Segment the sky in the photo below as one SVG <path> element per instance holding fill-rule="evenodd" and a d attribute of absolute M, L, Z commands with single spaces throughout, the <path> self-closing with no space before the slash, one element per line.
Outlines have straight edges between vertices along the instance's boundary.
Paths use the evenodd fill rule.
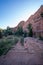
<path fill-rule="evenodd" d="M 0 0 L 0 28 L 6 29 L 4 28 L 8 27 L 6 26 L 13 27 L 17 26 L 19 22 L 23 20 L 24 21 L 25 21 L 38 10 L 41 5 L 43 5 L 43 0 Z"/>

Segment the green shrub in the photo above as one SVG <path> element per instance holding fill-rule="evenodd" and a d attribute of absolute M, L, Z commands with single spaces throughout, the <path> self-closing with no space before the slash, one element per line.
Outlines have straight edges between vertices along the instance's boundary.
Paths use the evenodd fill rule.
<path fill-rule="evenodd" d="M 21 37 L 20 40 L 21 45 L 24 46 L 24 37 Z"/>
<path fill-rule="evenodd" d="M 10 48 L 9 46 L 9 48 L 5 47 L 1 48 L 0 49 L 0 57 L 2 55 L 6 55 Z"/>
<path fill-rule="evenodd" d="M 40 34 L 39 39 L 39 40 L 43 40 L 43 38 Z"/>
<path fill-rule="evenodd" d="M 2 32 L 0 30 L 0 40 L 2 37 Z"/>
<path fill-rule="evenodd" d="M 23 34 L 23 28 L 22 27 L 18 27 L 15 33 L 15 35 L 20 36 L 24 35 Z"/>
<path fill-rule="evenodd" d="M 18 38 L 16 36 L 14 39 L 14 44 L 16 45 L 18 42 Z"/>
<path fill-rule="evenodd" d="M 6 40 L 2 40 L 0 43 L 0 56 L 3 54 L 7 53 L 7 52 L 10 47 L 8 49 L 8 42 Z"/>
<path fill-rule="evenodd" d="M 12 46 L 17 44 L 18 40 L 18 38 L 16 37 L 14 38 L 7 38 L 0 40 L 0 56 L 7 53 L 12 47 Z"/>
<path fill-rule="evenodd" d="M 8 35 L 13 35 L 13 32 L 11 28 L 9 27 L 6 28 L 8 29 L 3 30 L 3 34 L 6 38 Z"/>

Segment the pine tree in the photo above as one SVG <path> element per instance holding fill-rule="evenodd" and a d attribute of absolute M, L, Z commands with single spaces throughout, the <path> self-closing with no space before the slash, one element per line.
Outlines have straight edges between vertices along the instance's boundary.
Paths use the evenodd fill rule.
<path fill-rule="evenodd" d="M 28 26 L 28 30 L 29 32 L 28 34 L 31 38 L 33 36 L 32 25 L 30 23 Z"/>

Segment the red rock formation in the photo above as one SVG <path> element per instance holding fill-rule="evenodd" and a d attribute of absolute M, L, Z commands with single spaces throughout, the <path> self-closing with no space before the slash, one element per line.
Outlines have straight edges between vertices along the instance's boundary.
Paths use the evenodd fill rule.
<path fill-rule="evenodd" d="M 12 28 L 11 27 L 12 31 L 16 31 L 18 27 L 22 26 L 23 27 L 25 23 L 25 21 L 21 21 L 16 27 Z"/>
<path fill-rule="evenodd" d="M 20 21 L 20 24 L 19 22 L 18 26 L 22 26 L 23 27 L 25 23 L 25 21 Z"/>
<path fill-rule="evenodd" d="M 43 13 L 43 4 L 34 15 L 30 16 L 30 18 L 26 21 L 24 27 L 23 25 L 23 29 L 26 29 L 29 23 L 31 23 L 33 28 L 33 32 L 37 35 L 36 36 L 42 35 L 40 36 L 43 36 L 43 16 L 42 18 L 41 13 Z"/>
<path fill-rule="evenodd" d="M 25 23 L 25 21 L 21 21 L 17 26 L 17 27 L 16 27 L 12 29 L 17 30 L 18 27 L 19 26 L 22 26 L 24 31 L 25 29 L 27 32 L 27 27 L 29 23 L 31 23 L 33 28 L 33 33 L 37 36 L 41 35 L 42 37 L 43 35 L 43 16 L 42 18 L 41 13 L 43 13 L 43 5 L 40 5 L 42 6 L 38 9 L 36 13 L 33 14 L 35 15 L 31 15 Z"/>

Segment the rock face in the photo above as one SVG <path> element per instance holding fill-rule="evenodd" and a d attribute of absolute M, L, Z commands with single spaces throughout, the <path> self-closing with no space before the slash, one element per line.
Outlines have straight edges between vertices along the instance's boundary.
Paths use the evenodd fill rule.
<path fill-rule="evenodd" d="M 25 29 L 26 31 L 28 24 L 32 23 L 30 24 L 33 24 L 33 15 L 31 15 L 27 21 L 25 23 L 23 27 L 24 31 Z"/>
<path fill-rule="evenodd" d="M 21 21 L 17 26 L 17 27 L 16 27 L 12 30 L 15 30 L 19 27 L 18 26 L 22 26 L 24 31 L 25 29 L 27 32 L 27 27 L 30 22 L 32 25 L 33 30 L 33 34 L 36 36 L 40 36 L 39 35 L 43 36 L 43 5 L 41 5 L 41 6 L 34 15 L 31 15 L 25 23 L 25 21 Z"/>
<path fill-rule="evenodd" d="M 18 28 L 19 27 L 20 27 L 21 25 L 22 29 L 25 23 L 25 21 L 20 21 L 20 22 L 16 27 L 12 28 L 11 27 L 12 31 L 16 31 Z"/>
<path fill-rule="evenodd" d="M 43 7 L 42 5 L 34 15 L 33 21 L 34 21 L 33 27 L 33 31 L 36 36 L 41 36 L 39 35 L 43 36 L 43 18 L 41 14 L 43 14 Z"/>
<path fill-rule="evenodd" d="M 28 20 L 26 21 L 24 27 L 23 25 L 23 29 L 26 29 L 29 23 L 31 23 L 33 28 L 33 33 L 35 36 L 39 36 L 39 35 L 43 36 L 43 5 L 41 5 L 41 6 L 35 14 L 30 16 Z"/>
<path fill-rule="evenodd" d="M 23 27 L 25 23 L 25 21 L 20 21 L 20 24 L 19 22 L 18 26 L 22 26 Z"/>

